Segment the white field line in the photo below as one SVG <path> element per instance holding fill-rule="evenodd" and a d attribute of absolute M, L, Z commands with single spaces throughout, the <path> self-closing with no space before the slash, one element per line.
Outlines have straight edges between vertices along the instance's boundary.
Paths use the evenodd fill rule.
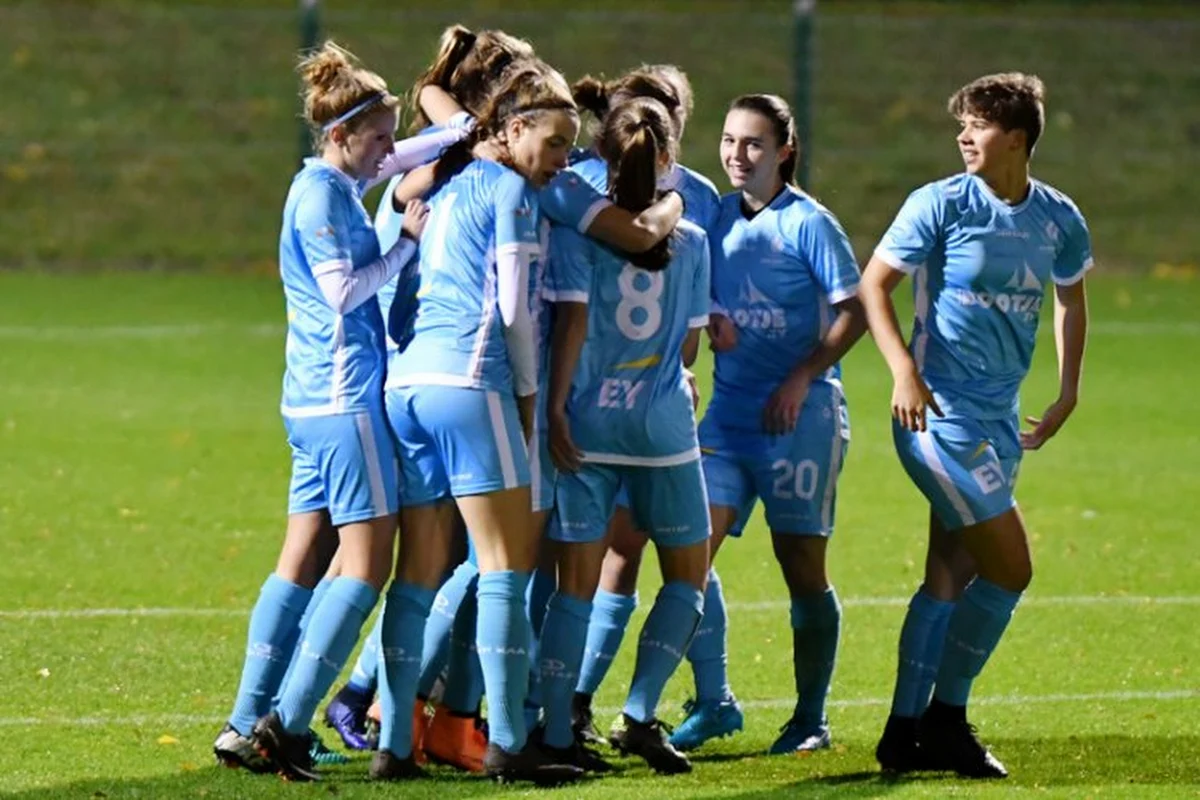
<path fill-rule="evenodd" d="M 250 609 L 168 607 L 128 608 L 26 609 L 0 610 L 0 619 L 17 620 L 63 619 L 187 617 L 246 617 Z M 1167 596 L 1099 595 L 1025 597 L 1021 602 L 1021 607 L 1062 606 L 1072 607 L 1187 606 L 1200 605 L 1200 595 Z M 876 597 L 851 597 L 842 599 L 842 607 L 906 607 L 911 598 L 907 596 L 893 597 L 880 596 Z M 728 602 L 728 611 L 751 613 L 789 609 L 790 605 L 785 599 L 759 602 Z"/>
<path fill-rule="evenodd" d="M 212 334 L 231 334 L 255 337 L 269 337 L 282 336 L 286 329 L 284 325 L 275 323 L 199 322 L 132 325 L 65 326 L 61 325 L 0 325 L 0 339 L 55 341 L 66 340 L 85 342 L 90 339 L 141 339 L 194 338 Z M 1100 319 L 1089 324 L 1089 334 L 1119 336 L 1200 336 L 1200 321 L 1125 321 Z M 1042 326 L 1042 334 L 1052 334 L 1051 326 Z"/>
<path fill-rule="evenodd" d="M 113 715 L 22 717 L 0 717 L 0 728 L 11 727 L 61 726 L 76 727 L 129 726 L 169 728 L 173 726 L 200 724 L 219 724 L 226 718 L 216 714 L 136 714 L 123 716 Z M 1200 689 L 1161 691 L 1133 691 L 1028 695 L 1001 695 L 972 698 L 971 705 L 1021 706 L 1055 704 L 1147 701 L 1167 702 L 1200 699 Z M 833 699 L 827 704 L 833 708 L 885 707 L 891 702 L 889 697 Z M 795 701 L 793 697 L 742 701 L 742 708 L 766 710 L 793 708 Z M 600 707 L 594 710 L 601 715 L 616 714 L 620 707 Z"/>

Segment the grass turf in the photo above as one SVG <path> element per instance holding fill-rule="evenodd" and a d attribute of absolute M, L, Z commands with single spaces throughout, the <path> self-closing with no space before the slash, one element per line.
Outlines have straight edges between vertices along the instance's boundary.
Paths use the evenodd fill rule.
<path fill-rule="evenodd" d="M 361 756 L 320 786 L 297 786 L 215 768 L 208 747 L 232 700 L 244 645 L 245 618 L 281 541 L 288 458 L 277 407 L 282 347 L 282 302 L 276 280 L 265 277 L 151 272 L 78 275 L 0 273 L 0 598 L 0 793 L 18 797 L 467 796 L 523 792 L 440 771 L 426 784 L 390 788 L 367 785 Z M 887 712 L 900 620 L 921 572 L 925 511 L 894 457 L 886 417 L 889 375 L 868 340 L 845 361 L 854 438 L 841 483 L 831 573 L 846 604 L 843 644 L 833 689 L 834 751 L 805 759 L 762 757 L 792 703 L 786 595 L 760 519 L 723 550 L 719 564 L 731 608 L 730 669 L 734 689 L 747 705 L 747 731 L 700 751 L 694 774 L 672 779 L 654 778 L 640 762 L 619 759 L 620 773 L 548 797 L 994 796 L 1011 792 L 1052 796 L 1194 796 L 1200 777 L 1200 677 L 1194 628 L 1200 593 L 1193 540 L 1200 494 L 1200 437 L 1193 418 L 1200 281 L 1102 276 L 1092 281 L 1093 321 L 1082 404 L 1059 438 L 1024 462 L 1019 495 L 1034 539 L 1036 579 L 1002 646 L 978 683 L 972 717 L 1014 776 L 1002 785 L 969 784 L 941 776 L 890 781 L 877 775 L 871 752 Z M 1038 414 L 1054 393 L 1053 348 L 1047 319 L 1024 399 L 1026 412 Z M 628 643 L 596 701 L 608 710 L 620 705 L 633 664 Z M 677 720 L 691 681 L 685 665 L 667 689 L 663 718 Z M 643 572 L 642 603 L 629 643 L 659 583 L 652 557 Z"/>

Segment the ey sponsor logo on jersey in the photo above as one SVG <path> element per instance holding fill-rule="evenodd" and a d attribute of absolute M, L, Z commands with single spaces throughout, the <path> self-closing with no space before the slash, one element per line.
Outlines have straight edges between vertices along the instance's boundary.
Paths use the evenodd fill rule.
<path fill-rule="evenodd" d="M 977 292 L 965 289 L 957 289 L 954 294 L 963 306 L 978 306 L 988 310 L 994 308 L 1003 313 L 1021 316 L 1027 322 L 1037 318 L 1041 309 L 1043 296 L 1043 286 L 1028 263 L 1023 263 L 1005 285 L 1007 292 Z"/>
<path fill-rule="evenodd" d="M 738 305 L 730 310 L 732 318 L 739 329 L 759 331 L 768 338 L 783 338 L 787 332 L 787 322 L 784 310 L 754 285 L 749 276 L 745 276 L 738 294 Z"/>
<path fill-rule="evenodd" d="M 619 378 L 605 378 L 602 382 L 598 396 L 597 405 L 601 408 L 632 410 L 636 405 L 639 396 L 645 387 L 645 380 L 630 380 Z"/>

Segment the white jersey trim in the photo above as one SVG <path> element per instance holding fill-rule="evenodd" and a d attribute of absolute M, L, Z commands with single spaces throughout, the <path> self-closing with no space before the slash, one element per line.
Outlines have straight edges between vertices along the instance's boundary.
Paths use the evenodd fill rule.
<path fill-rule="evenodd" d="M 918 264 L 912 264 L 905 262 L 902 258 L 892 251 L 885 248 L 881 245 L 875 249 L 874 255 L 886 263 L 892 268 L 907 274 L 911 274 L 924 266 L 924 263 Z"/>
<path fill-rule="evenodd" d="M 858 292 L 857 285 L 851 288 L 839 290 L 829 295 L 827 299 L 830 305 L 836 305 L 846 300 L 856 296 Z"/>
<path fill-rule="evenodd" d="M 702 315 L 689 318 L 688 323 L 688 329 L 706 328 L 709 322 L 709 315 Z"/>
<path fill-rule="evenodd" d="M 551 302 L 570 302 L 587 304 L 590 298 L 588 292 L 575 290 L 565 290 L 561 291 L 550 289 L 543 289 L 543 298 Z"/>
<path fill-rule="evenodd" d="M 1094 261 L 1090 256 L 1079 271 L 1073 275 L 1064 279 L 1054 278 L 1054 283 L 1058 286 L 1064 287 L 1074 285 L 1083 279 L 1088 271 L 1092 269 L 1094 265 Z"/>
<path fill-rule="evenodd" d="M 695 446 L 690 450 L 667 456 L 650 457 L 611 453 L 583 452 L 581 458 L 582 462 L 601 464 L 646 467 L 670 467 L 690 463 L 701 458 L 699 446 Z"/>
<path fill-rule="evenodd" d="M 323 275 L 341 271 L 350 273 L 353 269 L 353 265 L 351 261 L 347 259 L 334 259 L 322 262 L 313 266 L 311 271 L 314 278 L 318 278 Z"/>
<path fill-rule="evenodd" d="M 586 234 L 591 225 L 597 216 L 604 210 L 612 205 L 611 201 L 603 197 L 594 201 L 585 212 L 582 216 L 577 227 L 577 231 L 581 234 Z"/>

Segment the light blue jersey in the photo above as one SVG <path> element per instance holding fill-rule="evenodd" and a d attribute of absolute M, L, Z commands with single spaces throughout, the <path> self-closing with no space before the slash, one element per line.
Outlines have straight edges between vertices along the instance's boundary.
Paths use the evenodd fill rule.
<path fill-rule="evenodd" d="M 671 466 L 699 459 L 691 397 L 686 385 L 680 353 L 689 329 L 704 327 L 708 319 L 710 258 L 706 236 L 700 228 L 683 221 L 675 232 L 671 264 L 663 271 L 646 271 L 629 264 L 623 256 L 562 226 L 553 229 L 547 295 L 556 302 L 579 302 L 588 304 L 588 333 L 574 377 L 568 408 L 572 435 L 586 462 L 643 466 Z"/>
<path fill-rule="evenodd" d="M 516 248 L 519 257 L 533 260 L 538 248 L 536 195 L 521 175 L 495 162 L 477 159 L 437 189 L 429 200 L 430 214 L 421 239 L 418 300 L 411 341 L 392 357 L 388 372 L 387 388 L 427 384 L 485 389 L 512 394 L 514 386 L 497 298 L 496 254 L 501 248 Z"/>
<path fill-rule="evenodd" d="M 589 181 L 578 169 L 586 169 L 591 161 L 598 161 L 603 167 L 604 163 L 592 151 L 578 148 L 572 151 L 569 167 L 559 172 L 539 193 L 539 207 L 545 216 L 557 224 L 568 227 L 581 234 L 585 233 L 599 213 L 612 204 L 603 187 L 606 182 L 606 171 L 602 184 Z"/>
<path fill-rule="evenodd" d="M 979 177 L 961 174 L 926 185 L 911 194 L 877 248 L 875 254 L 894 268 L 914 275 L 915 319 L 910 352 L 945 415 L 983 420 L 1010 419 L 1017 413 L 1019 385 L 1029 370 L 1047 281 L 1065 286 L 1080 281 L 1093 262 L 1086 222 L 1072 200 L 1046 184 L 1032 180 L 1027 198 L 1013 207 L 1000 200 Z"/>
<path fill-rule="evenodd" d="M 608 166 L 606 161 L 593 151 L 579 151 L 567 170 L 562 171 L 540 194 L 542 209 L 556 223 L 570 227 L 583 234 L 596 216 L 608 203 L 603 204 L 588 215 L 596 198 L 603 199 L 608 190 Z M 676 163 L 659 182 L 659 188 L 665 191 L 678 190 L 684 202 L 684 218 L 708 233 L 716 219 L 720 208 L 720 197 L 714 185 L 702 174 Z"/>
<path fill-rule="evenodd" d="M 345 314 L 336 313 L 325 298 L 315 277 L 350 264 L 354 270 L 368 265 L 381 257 L 379 243 L 361 199 L 361 185 L 326 161 L 308 158 L 291 185 L 285 204 L 280 242 L 280 268 L 287 305 L 288 329 L 281 409 L 284 416 L 299 417 L 356 412 L 380 407 L 385 362 L 383 319 L 374 297 Z"/>
<path fill-rule="evenodd" d="M 733 350 L 715 355 L 714 391 L 706 414 L 726 429 L 761 431 L 761 411 L 772 393 L 819 344 L 835 315 L 834 305 L 856 295 L 860 275 L 849 241 L 836 218 L 813 198 L 788 185 L 770 204 L 748 220 L 743 214 L 739 192 L 724 196 L 711 235 L 713 250 L 713 300 L 732 320 L 738 329 L 738 344 Z M 840 365 L 835 365 L 814 381 L 840 384 Z"/>
<path fill-rule="evenodd" d="M 376 295 L 387 332 L 386 343 L 388 358 L 411 337 L 416 308 L 416 296 L 419 278 L 419 259 L 413 259 L 406 264 L 396 276 L 385 284 Z M 405 173 L 392 177 L 386 187 L 375 215 L 375 228 L 381 251 L 386 252 L 400 240 L 404 215 L 394 208 L 392 199 L 396 186 L 403 180 Z M 393 317 L 391 312 L 397 297 L 402 305 Z"/>

